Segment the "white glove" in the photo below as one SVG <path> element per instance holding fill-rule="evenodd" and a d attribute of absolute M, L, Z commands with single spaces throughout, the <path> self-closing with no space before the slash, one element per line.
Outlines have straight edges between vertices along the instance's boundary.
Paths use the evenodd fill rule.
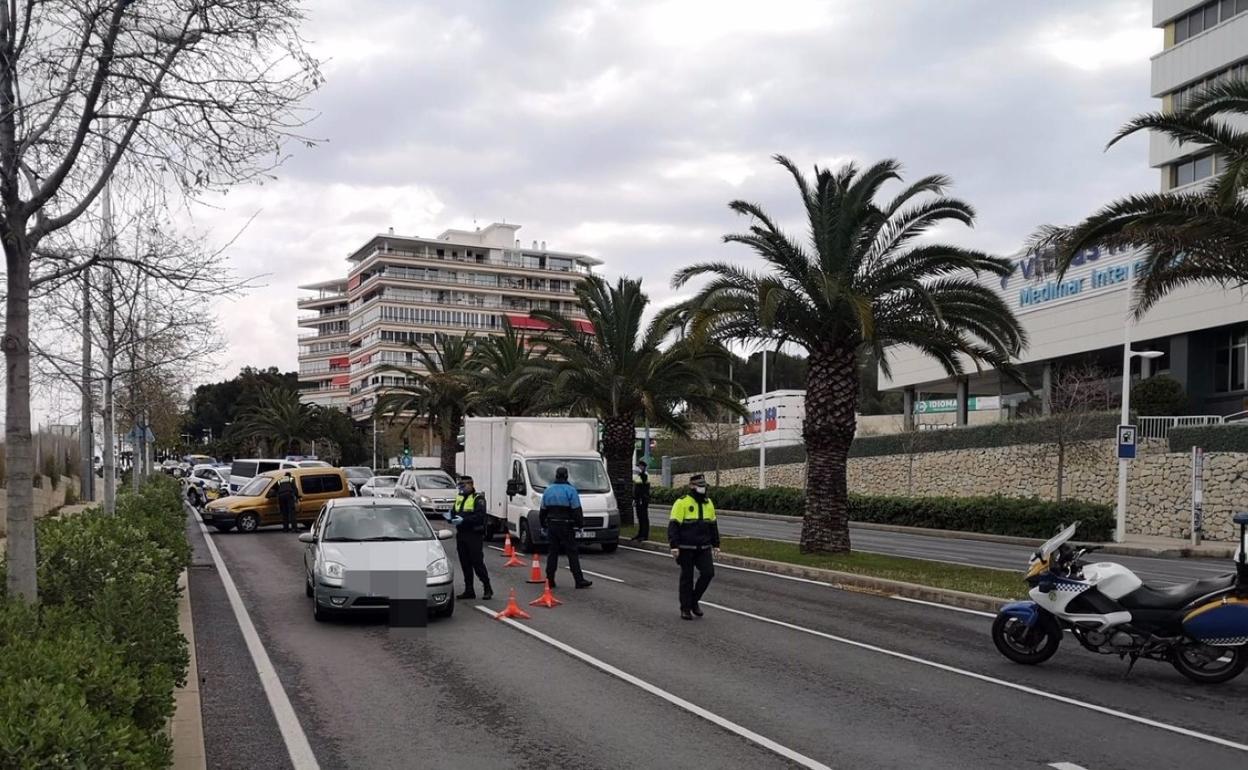
<path fill-rule="evenodd" d="M 713 547 L 712 552 L 714 559 L 718 559 L 720 556 L 721 549 L 718 547 Z"/>
<path fill-rule="evenodd" d="M 674 548 L 670 550 L 670 551 L 673 558 L 678 558 L 680 551 L 678 548 Z"/>

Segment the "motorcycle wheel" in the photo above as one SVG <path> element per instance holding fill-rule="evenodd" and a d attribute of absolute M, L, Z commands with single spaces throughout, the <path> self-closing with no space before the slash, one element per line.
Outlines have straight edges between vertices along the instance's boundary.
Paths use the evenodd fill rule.
<path fill-rule="evenodd" d="M 1054 655 L 1057 650 L 1062 638 L 1061 628 L 1051 615 L 1045 614 L 1029 629 L 1022 620 L 1011 616 L 999 615 L 995 618 L 992 628 L 992 638 L 995 646 L 1002 655 L 1014 662 L 1026 665 L 1034 665 L 1046 661 Z"/>
<path fill-rule="evenodd" d="M 1171 652 L 1170 661 L 1176 670 L 1194 682 L 1205 684 L 1217 684 L 1226 682 L 1240 675 L 1248 665 L 1248 645 L 1233 647 L 1216 647 L 1193 642 L 1179 646 Z"/>

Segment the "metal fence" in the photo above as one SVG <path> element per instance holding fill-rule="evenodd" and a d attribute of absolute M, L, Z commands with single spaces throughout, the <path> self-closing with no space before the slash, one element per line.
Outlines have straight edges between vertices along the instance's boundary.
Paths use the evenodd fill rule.
<path fill-rule="evenodd" d="M 1196 427 L 1221 424 L 1235 420 L 1241 415 L 1234 415 L 1227 417 L 1220 415 L 1196 415 L 1192 416 L 1157 416 L 1137 417 L 1138 423 L 1139 437 L 1146 439 L 1166 439 L 1171 428 Z"/>

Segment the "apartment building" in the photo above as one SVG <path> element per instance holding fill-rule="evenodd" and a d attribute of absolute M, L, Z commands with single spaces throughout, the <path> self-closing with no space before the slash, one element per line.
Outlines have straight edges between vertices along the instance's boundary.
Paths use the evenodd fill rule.
<path fill-rule="evenodd" d="M 421 368 L 412 345 L 432 342 L 436 333 L 488 335 L 502 332 L 505 319 L 518 328 L 540 328 L 540 324 L 528 316 L 532 310 L 553 310 L 577 316 L 574 289 L 601 261 L 587 255 L 554 251 L 538 240 L 525 247 L 516 236 L 520 225 L 497 223 L 474 230 L 448 230 L 433 238 L 379 233 L 348 256 L 348 277 L 299 287 L 316 295 L 299 299 L 299 308 L 316 312 L 300 317 L 299 325 L 313 330 L 300 336 L 299 369 L 304 401 L 343 409 L 360 421 L 371 416 L 378 397 L 389 387 L 403 384 L 404 376 L 385 367 Z"/>

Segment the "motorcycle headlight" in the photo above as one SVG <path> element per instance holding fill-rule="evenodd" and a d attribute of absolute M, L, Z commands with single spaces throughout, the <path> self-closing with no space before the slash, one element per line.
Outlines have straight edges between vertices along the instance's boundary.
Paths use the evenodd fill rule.
<path fill-rule="evenodd" d="M 324 561 L 322 567 L 322 580 L 325 582 L 340 585 L 343 579 L 344 573 L 344 566 L 340 563 L 329 561 Z"/>
<path fill-rule="evenodd" d="M 427 572 L 427 577 L 432 578 L 441 578 L 446 576 L 450 573 L 449 561 L 444 557 L 435 560 L 428 565 Z"/>

